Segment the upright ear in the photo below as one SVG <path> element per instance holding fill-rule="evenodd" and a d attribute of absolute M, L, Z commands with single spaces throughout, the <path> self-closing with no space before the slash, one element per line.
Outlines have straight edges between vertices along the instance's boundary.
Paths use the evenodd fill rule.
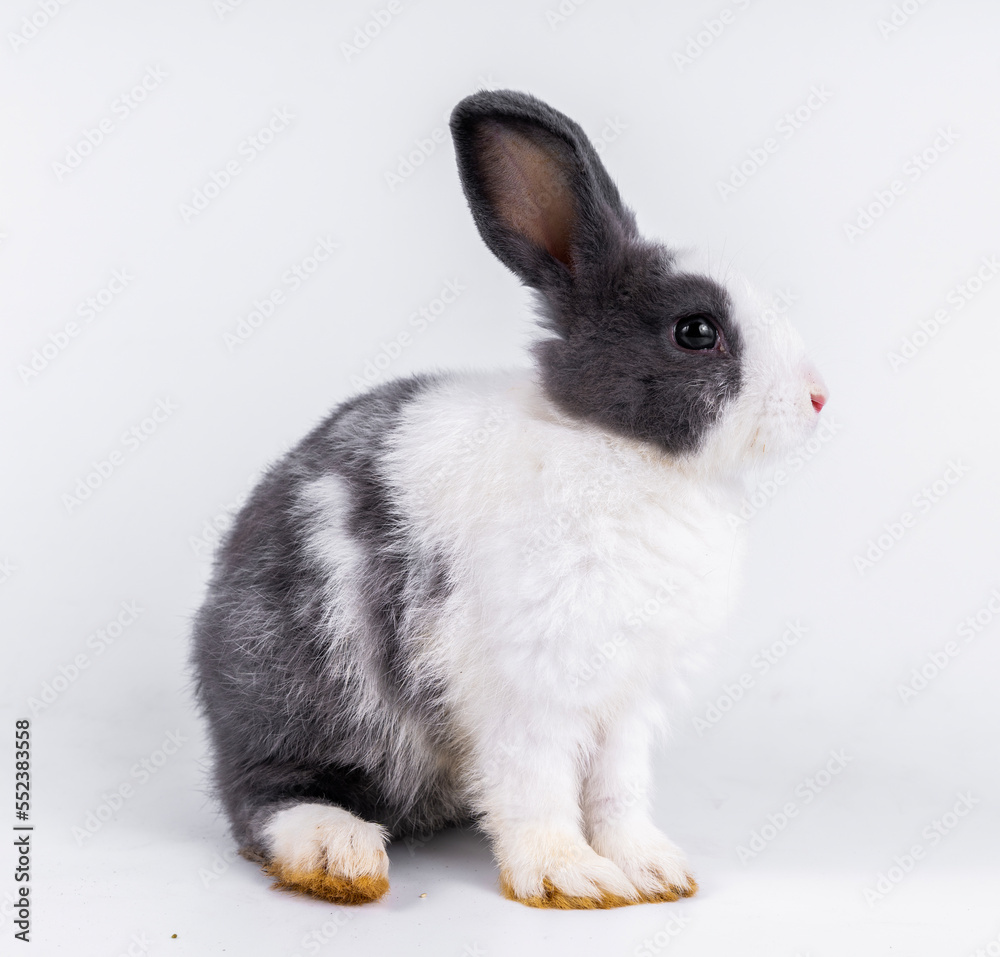
<path fill-rule="evenodd" d="M 484 91 L 465 98 L 454 108 L 450 123 L 462 185 L 478 229 L 488 247 L 528 285 L 540 289 L 569 280 L 617 258 L 616 253 L 637 232 L 633 214 L 625 206 L 589 139 L 575 122 L 530 95 L 511 91 Z"/>

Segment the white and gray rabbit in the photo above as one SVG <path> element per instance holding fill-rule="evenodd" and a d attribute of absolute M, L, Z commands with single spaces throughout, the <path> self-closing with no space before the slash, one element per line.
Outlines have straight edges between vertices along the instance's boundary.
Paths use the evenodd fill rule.
<path fill-rule="evenodd" d="M 342 904 L 377 900 L 388 888 L 387 840 L 473 820 L 491 839 L 504 896 L 536 907 L 589 908 L 678 899 L 697 890 L 684 856 L 650 818 L 650 748 L 665 719 L 661 690 L 681 659 L 721 625 L 733 593 L 741 547 L 728 516 L 739 507 L 742 475 L 766 453 L 785 451 L 807 438 L 826 399 L 824 386 L 787 322 L 760 322 L 760 306 L 743 280 L 724 284 L 683 256 L 643 237 L 590 142 L 576 123 L 528 94 L 496 90 L 468 96 L 454 110 L 451 123 L 461 181 L 485 244 L 537 294 L 541 328 L 532 368 L 492 374 L 433 374 L 393 381 L 344 402 L 268 471 L 236 519 L 217 557 L 208 595 L 196 621 L 192 662 L 214 753 L 215 785 L 243 855 L 261 863 L 278 884 Z"/>

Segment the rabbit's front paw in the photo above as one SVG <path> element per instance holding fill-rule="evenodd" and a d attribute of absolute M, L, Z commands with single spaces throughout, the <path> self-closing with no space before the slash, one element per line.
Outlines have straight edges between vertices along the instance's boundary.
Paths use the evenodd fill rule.
<path fill-rule="evenodd" d="M 388 890 L 388 857 L 385 850 L 387 832 L 378 824 L 367 822 L 337 806 L 302 803 L 276 812 L 265 828 L 270 845 L 270 854 L 263 870 L 274 878 L 276 887 L 313 896 L 338 904 L 361 904 L 376 900 Z"/>
<path fill-rule="evenodd" d="M 639 827 L 602 827 L 595 832 L 590 842 L 595 851 L 614 862 L 637 889 L 643 902 L 673 901 L 694 895 L 698 888 L 682 851 L 660 831 L 651 824 Z"/>
<path fill-rule="evenodd" d="M 521 835 L 500 854 L 500 886 L 503 896 L 530 906 L 565 909 L 585 909 L 617 907 L 640 902 L 640 894 L 617 865 L 597 853 L 579 837 L 542 831 L 532 831 Z"/>

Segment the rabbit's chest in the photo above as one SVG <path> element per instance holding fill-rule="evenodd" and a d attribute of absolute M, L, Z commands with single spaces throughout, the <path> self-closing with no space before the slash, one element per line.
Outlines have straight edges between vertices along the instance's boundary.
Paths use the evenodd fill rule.
<path fill-rule="evenodd" d="M 720 627 L 732 599 L 740 548 L 727 517 L 732 504 L 717 485 L 685 476 L 656 450 L 588 429 L 567 428 L 551 416 L 533 388 L 515 385 L 505 391 L 506 412 L 488 429 L 490 402 L 477 409 L 471 397 L 459 414 L 450 403 L 425 401 L 393 460 L 407 515 L 413 516 L 414 538 L 426 552 L 447 555 L 449 594 L 420 630 L 426 671 L 446 673 L 455 686 L 475 690 L 461 697 L 464 703 L 517 688 L 534 699 L 599 707 L 648 685 L 676 662 L 692 644 Z M 454 436 L 482 436 L 473 448 L 455 444 Z M 447 449 L 447 469 L 439 463 L 441 448 Z"/>
<path fill-rule="evenodd" d="M 660 489 L 644 481 L 640 491 L 629 489 L 620 481 L 612 489 L 563 483 L 556 496 L 539 491 L 535 509 L 522 498 L 519 518 L 498 529 L 484 555 L 483 582 L 488 582 L 484 617 L 498 634 L 495 648 L 503 670 L 512 681 L 532 683 L 548 700 L 599 705 L 625 698 L 648 687 L 682 658 L 693 643 L 719 629 L 733 597 L 741 545 L 718 501 L 676 484 Z"/>
<path fill-rule="evenodd" d="M 563 621 L 580 623 L 566 630 L 577 646 L 567 665 L 567 675 L 576 685 L 613 686 L 661 673 L 693 643 L 720 629 L 735 595 L 742 548 L 722 509 L 694 494 L 681 502 L 676 495 L 666 502 L 653 496 L 619 508 L 603 509 L 598 505 L 582 510 L 561 549 L 557 544 L 549 556 L 553 576 L 573 576 L 573 603 L 562 611 Z M 550 615 L 559 616 L 559 596 L 567 586 L 565 579 L 553 588 Z"/>

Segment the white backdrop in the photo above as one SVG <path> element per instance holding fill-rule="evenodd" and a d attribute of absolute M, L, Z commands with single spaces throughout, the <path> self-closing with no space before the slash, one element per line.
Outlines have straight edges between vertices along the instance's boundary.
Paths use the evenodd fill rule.
<path fill-rule="evenodd" d="M 668 4 L 587 0 L 297 2 L 182 0 L 168 4 L 12 0 L 0 13 L 3 206 L 0 214 L 5 512 L 0 547 L 4 653 L 2 720 L 32 719 L 32 936 L 36 954 L 390 953 L 491 954 L 928 954 L 1000 953 L 1000 776 L 997 769 L 998 453 L 998 59 L 999 10 L 984 2 L 725 0 Z M 690 855 L 703 890 L 691 901 L 586 913 L 538 912 L 500 899 L 488 850 L 478 834 L 458 831 L 391 849 L 391 893 L 360 911 L 274 893 L 253 865 L 234 858 L 224 824 L 205 793 L 206 748 L 185 675 L 189 620 L 201 597 L 213 541 L 258 471 L 359 385 L 418 369 L 519 363 L 532 331 L 525 293 L 479 241 L 459 188 L 445 117 L 462 96 L 484 86 L 529 90 L 575 118 L 592 136 L 646 233 L 734 259 L 799 326 L 831 390 L 826 429 L 747 504 L 752 540 L 747 586 L 713 669 L 702 675 L 658 765 L 657 819 Z M 0 934 L 13 935 L 14 859 L 5 855 L 0 888 Z M 3 779 L 13 781 L 13 733 L 4 732 Z"/>

